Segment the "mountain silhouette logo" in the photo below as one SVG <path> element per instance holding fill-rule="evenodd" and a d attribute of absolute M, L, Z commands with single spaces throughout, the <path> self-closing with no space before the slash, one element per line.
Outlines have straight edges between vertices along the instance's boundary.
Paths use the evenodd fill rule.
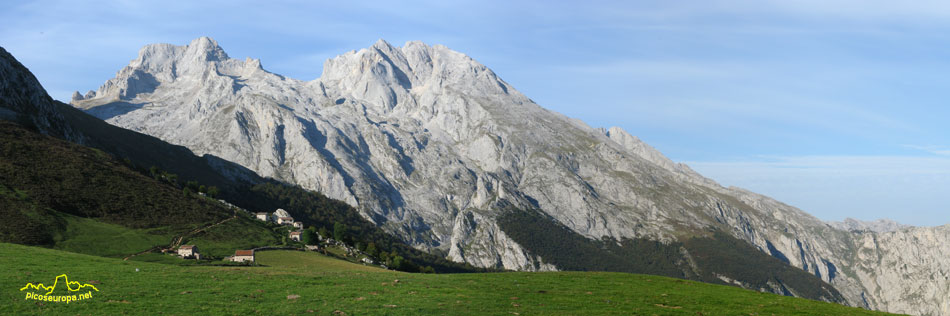
<path fill-rule="evenodd" d="M 31 290 L 39 292 L 28 291 L 25 299 L 30 300 L 35 300 L 51 302 L 63 302 L 67 303 L 92 298 L 92 294 L 93 290 L 99 292 L 98 288 L 91 284 L 74 281 L 69 281 L 66 273 L 55 277 L 53 284 L 48 286 L 41 283 L 28 283 L 19 291 Z M 68 292 L 79 292 L 87 288 L 86 293 L 82 293 L 69 295 L 51 295 L 60 283 L 60 279 Z"/>

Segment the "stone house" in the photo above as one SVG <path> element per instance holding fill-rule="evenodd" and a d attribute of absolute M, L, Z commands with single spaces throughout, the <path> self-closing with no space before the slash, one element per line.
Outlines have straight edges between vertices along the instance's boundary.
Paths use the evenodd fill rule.
<path fill-rule="evenodd" d="M 294 219 L 291 217 L 279 217 L 277 221 L 278 224 L 285 225 L 291 225 L 294 223 Z"/>
<path fill-rule="evenodd" d="M 183 245 L 178 248 L 177 253 L 181 258 L 186 259 L 195 259 L 200 260 L 200 255 L 196 246 L 192 245 Z"/>
<path fill-rule="evenodd" d="M 291 240 L 296 241 L 301 241 L 301 235 L 302 235 L 300 231 L 293 231 L 292 233 L 291 231 L 289 236 Z"/>
<path fill-rule="evenodd" d="M 255 260 L 254 251 L 252 250 L 236 250 L 234 256 L 229 259 L 233 262 L 248 262 L 253 263 Z"/>

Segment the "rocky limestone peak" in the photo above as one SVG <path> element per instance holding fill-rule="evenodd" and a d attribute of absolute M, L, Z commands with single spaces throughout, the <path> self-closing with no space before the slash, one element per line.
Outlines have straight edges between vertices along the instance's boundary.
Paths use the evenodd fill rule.
<path fill-rule="evenodd" d="M 172 62 L 202 62 L 227 60 L 229 58 L 225 51 L 220 47 L 216 41 L 208 37 L 200 37 L 183 46 L 179 46 L 163 43 L 147 45 L 141 48 L 138 57 L 129 65 L 133 67 L 138 66 L 145 66 L 149 64 L 164 64 Z"/>
<path fill-rule="evenodd" d="M 225 52 L 218 44 L 215 40 L 209 37 L 199 37 L 186 46 L 187 47 L 187 51 L 186 55 L 193 56 L 206 61 L 218 61 L 225 60 L 229 58 Z"/>
<path fill-rule="evenodd" d="M 260 59 L 253 59 L 249 57 L 248 56 L 245 60 L 245 69 L 263 70 L 263 68 Z"/>
<path fill-rule="evenodd" d="M 82 108 L 90 108 L 119 101 L 137 103 L 136 99 L 149 95 L 162 85 L 179 84 L 183 86 L 182 91 L 204 86 L 229 86 L 237 90 L 236 80 L 241 77 L 262 76 L 273 75 L 262 69 L 260 60 L 248 58 L 243 61 L 230 58 L 214 39 L 207 37 L 200 37 L 183 46 L 168 44 L 149 44 L 140 49 L 138 56 L 96 91 L 72 100 L 73 105 Z"/>
<path fill-rule="evenodd" d="M 380 38 L 370 47 L 381 50 L 392 51 L 396 49 L 396 48 L 386 41 L 384 39 Z"/>
<path fill-rule="evenodd" d="M 324 65 L 323 73 L 318 80 L 330 87 L 338 87 L 337 93 L 342 97 L 349 96 L 376 104 L 388 111 L 403 100 L 408 101 L 408 105 L 414 105 L 412 95 L 418 95 L 430 90 L 439 93 L 446 87 L 460 92 L 499 95 L 506 95 L 513 92 L 513 88 L 499 78 L 489 69 L 468 56 L 440 45 L 430 46 L 418 41 L 407 42 L 403 47 L 395 47 L 381 39 L 368 48 L 352 51 L 327 60 Z"/>
<path fill-rule="evenodd" d="M 229 60 L 228 56 L 215 40 L 207 37 L 200 37 L 183 46 L 177 46 L 169 44 L 152 44 L 144 46 L 139 52 L 138 57 L 129 64 L 128 68 L 140 70 L 159 76 L 163 82 L 173 80 L 178 76 L 194 72 L 199 73 L 205 70 L 210 63 Z"/>

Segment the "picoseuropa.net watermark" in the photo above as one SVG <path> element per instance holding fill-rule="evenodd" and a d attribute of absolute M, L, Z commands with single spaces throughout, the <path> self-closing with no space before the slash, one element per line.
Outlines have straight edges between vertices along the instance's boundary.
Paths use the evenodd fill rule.
<path fill-rule="evenodd" d="M 56 277 L 52 285 L 48 286 L 41 283 L 36 284 L 28 283 L 19 291 L 26 291 L 25 300 L 34 300 L 46 302 L 63 303 L 69 304 L 69 303 L 93 298 L 93 290 L 97 292 L 99 291 L 96 287 L 90 284 L 85 284 L 78 282 L 70 282 L 66 274 L 63 274 Z M 52 295 L 60 281 L 61 278 L 68 292 L 81 292 L 83 289 L 92 288 L 84 293 L 71 294 L 67 295 Z"/>

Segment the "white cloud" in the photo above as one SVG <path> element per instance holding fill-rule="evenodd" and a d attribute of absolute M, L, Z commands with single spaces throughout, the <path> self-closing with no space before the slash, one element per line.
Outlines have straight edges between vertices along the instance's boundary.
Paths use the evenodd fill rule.
<path fill-rule="evenodd" d="M 928 152 L 935 155 L 944 156 L 950 156 L 950 151 L 947 147 L 930 145 L 925 146 L 915 145 L 904 145 L 904 147 L 917 150 Z"/>

